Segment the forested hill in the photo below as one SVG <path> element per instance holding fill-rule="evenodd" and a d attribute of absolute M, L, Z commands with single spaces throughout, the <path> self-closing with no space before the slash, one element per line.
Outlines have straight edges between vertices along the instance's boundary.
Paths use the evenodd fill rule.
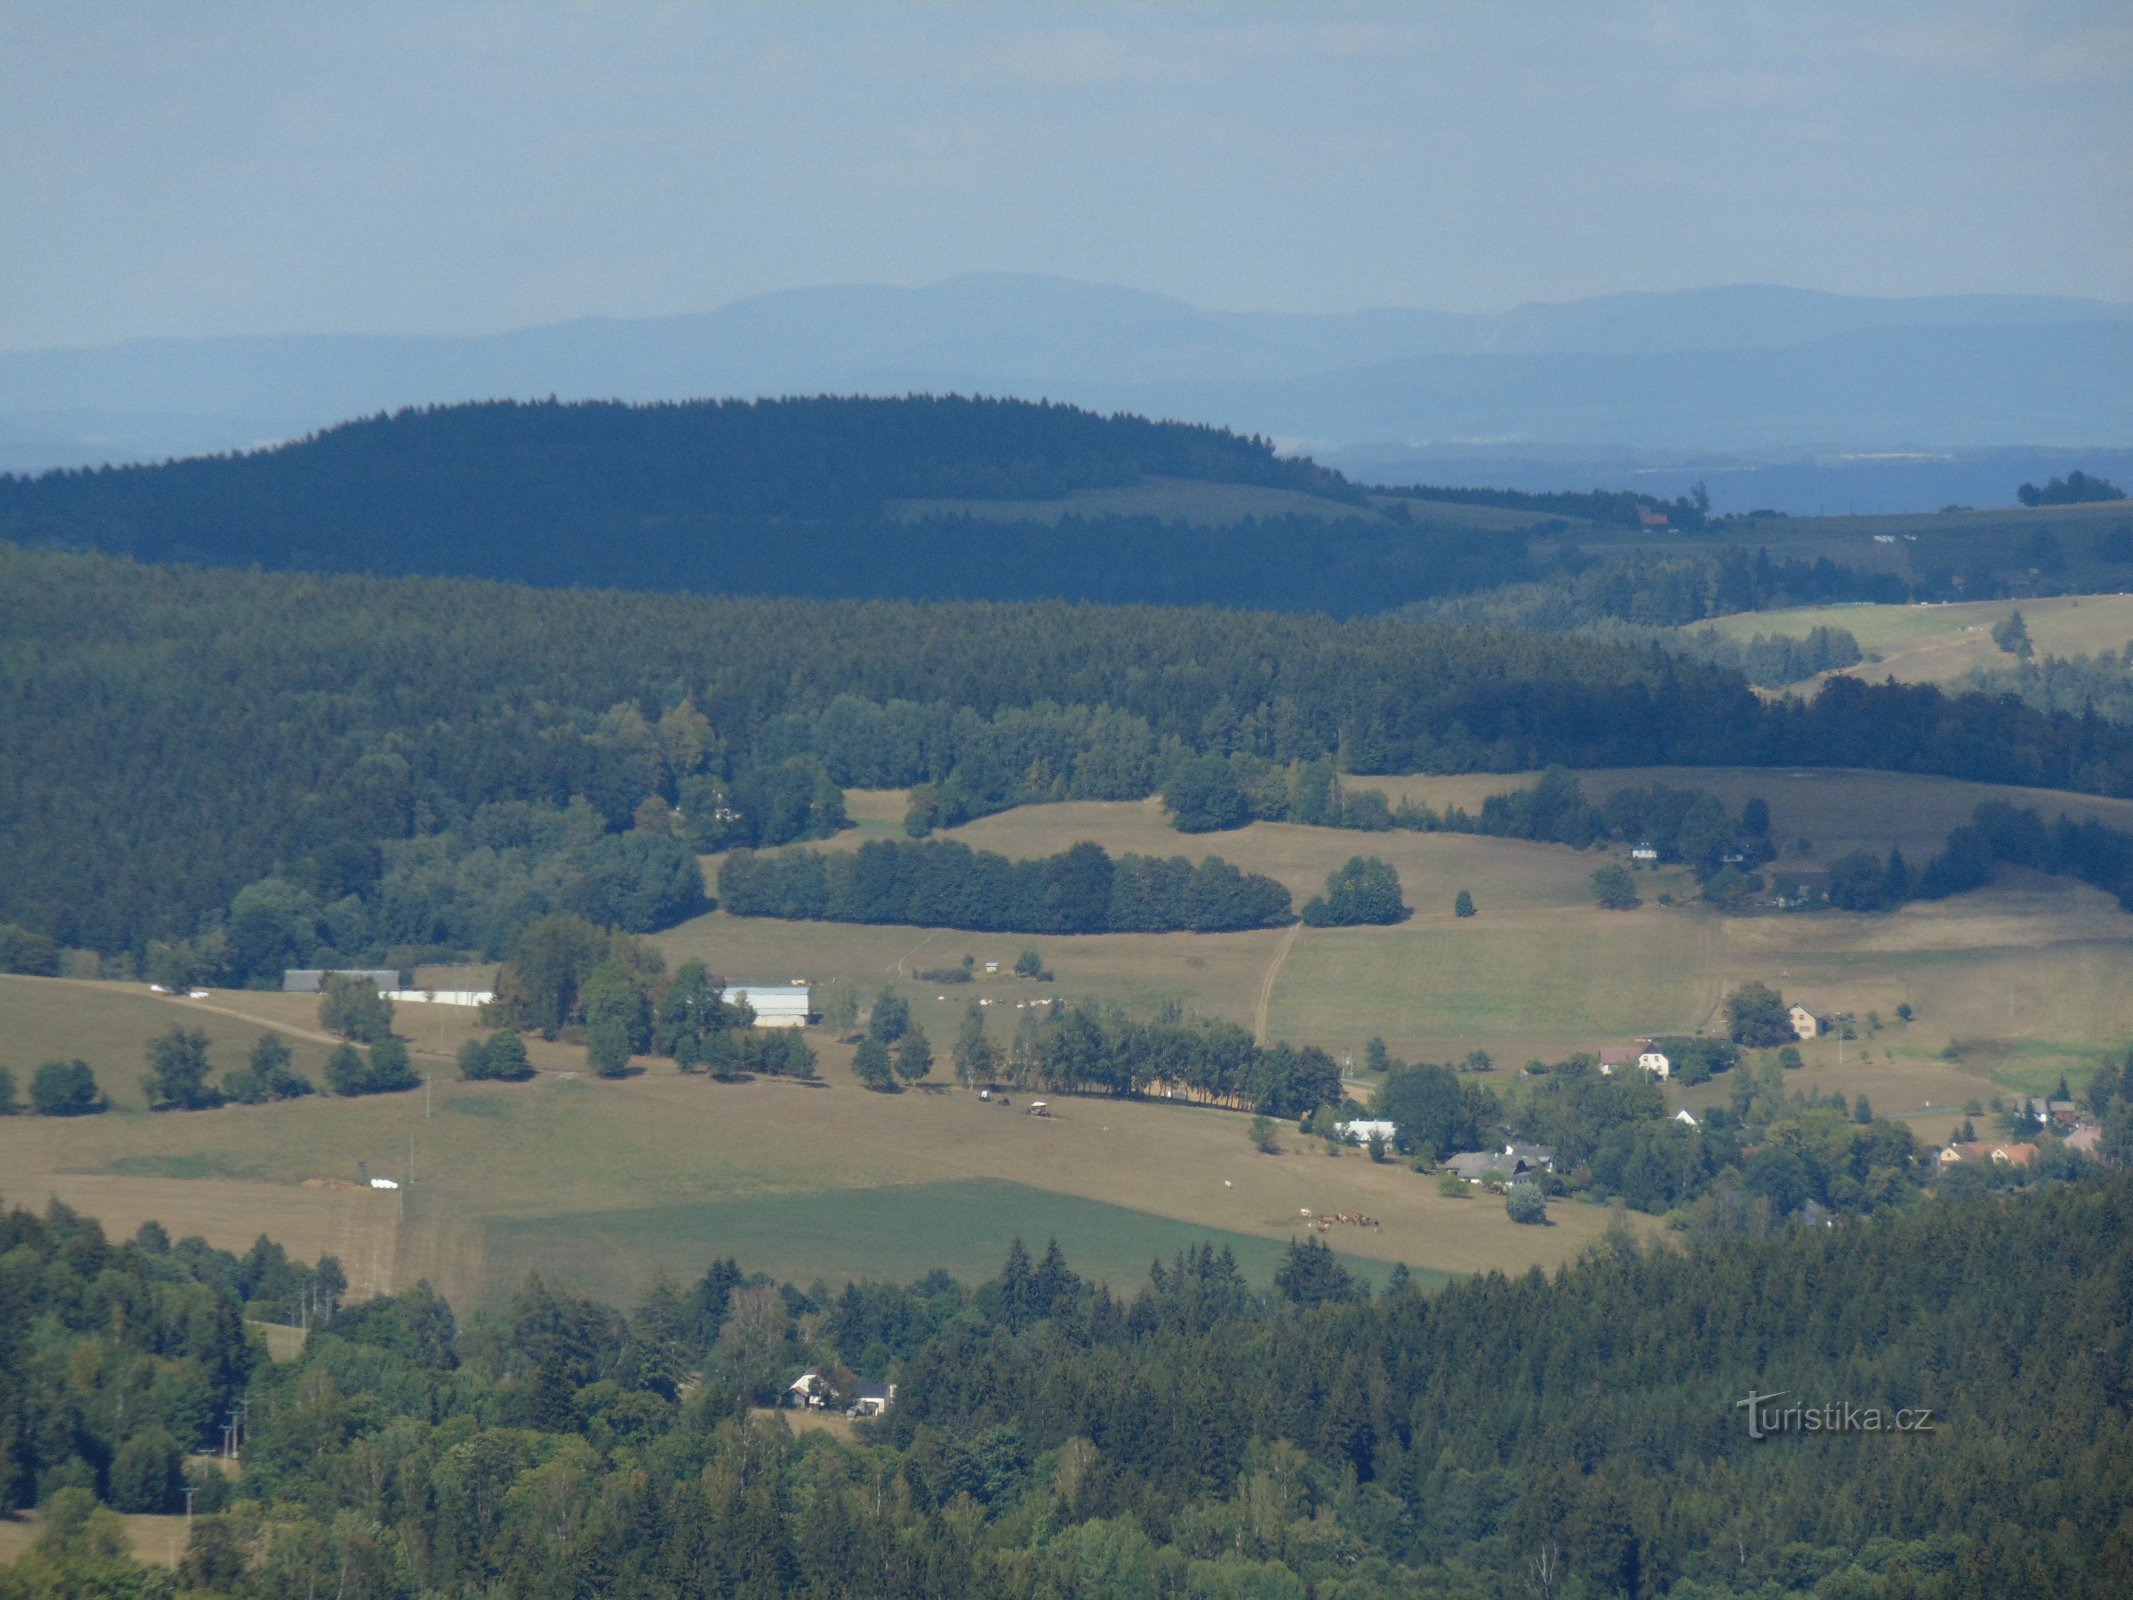
<path fill-rule="evenodd" d="M 269 450 L 132 467 L 0 478 L 0 537 L 156 559 L 293 569 L 487 576 L 546 584 L 742 592 L 1250 600 L 1250 595 L 1090 592 L 1076 573 L 1076 533 L 899 517 L 899 501 L 1056 500 L 1076 491 L 1134 486 L 1151 478 L 1288 491 L 1343 513 L 1363 496 L 1335 473 L 1276 455 L 1270 443 L 1211 428 L 1098 415 L 1071 407 L 952 397 L 648 404 L 495 402 L 405 411 L 354 422 Z M 1139 533 L 1116 550 L 1116 567 L 1132 569 Z M 1205 568 L 1219 553 L 1212 544 L 1188 552 Z"/>
<path fill-rule="evenodd" d="M 1145 798 L 1189 757 L 1245 753 L 1279 763 L 1330 761 L 1353 773 L 1692 763 L 1855 765 L 2114 794 L 2133 793 L 2133 731 L 1981 697 L 1841 679 L 1813 703 L 1759 701 L 1738 674 L 1631 645 L 1376 618 L 1340 623 L 1318 616 L 1061 605 L 928 605 L 543 591 L 519 586 L 158 567 L 0 546 L 0 918 L 108 954 L 225 928 L 234 972 L 262 973 L 291 952 L 496 948 L 520 920 L 562 905 L 639 931 L 689 913 L 703 886 L 675 873 L 674 807 L 698 849 L 770 845 L 835 830 L 842 787 L 938 786 L 984 808 L 1051 800 Z M 523 880 L 472 868 L 516 851 Z"/>

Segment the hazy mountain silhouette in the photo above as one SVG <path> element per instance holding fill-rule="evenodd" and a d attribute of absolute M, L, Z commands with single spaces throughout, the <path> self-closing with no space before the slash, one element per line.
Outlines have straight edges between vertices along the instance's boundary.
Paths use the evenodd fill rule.
<path fill-rule="evenodd" d="M 1294 438 L 1322 451 L 1420 437 L 1739 449 L 1797 445 L 1855 449 L 2124 442 L 2133 432 L 2133 306 L 2016 295 L 1879 300 L 1757 285 L 1615 296 L 1480 315 L 1388 310 L 1324 316 L 1209 312 L 1154 294 L 1042 277 L 980 274 L 915 289 L 863 286 L 798 290 L 746 299 L 703 314 L 632 321 L 585 320 L 480 337 L 398 338 L 340 335 L 142 341 L 107 348 L 0 354 L 0 468 L 21 470 L 242 448 L 405 405 L 510 397 L 655 399 L 831 393 L 981 392 L 1147 412 Z"/>

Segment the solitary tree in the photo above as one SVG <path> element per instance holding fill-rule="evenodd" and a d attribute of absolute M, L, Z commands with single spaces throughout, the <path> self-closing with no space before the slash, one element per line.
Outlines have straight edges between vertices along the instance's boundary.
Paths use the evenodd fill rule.
<path fill-rule="evenodd" d="M 319 1016 L 321 1026 L 341 1037 L 361 1043 L 373 1043 L 390 1033 L 393 1016 L 392 1002 L 386 999 L 372 980 L 354 975 L 328 973 L 322 983 Z"/>
<path fill-rule="evenodd" d="M 1263 1154 L 1279 1154 L 1280 1150 L 1277 1125 L 1272 1118 L 1262 1114 L 1254 1117 L 1249 1127 L 1248 1134 L 1255 1148 Z"/>
<path fill-rule="evenodd" d="M 1596 903 L 1604 910 L 1628 910 L 1637 908 L 1642 903 L 1629 872 L 1619 864 L 1608 864 L 1592 874 L 1592 887 Z"/>
<path fill-rule="evenodd" d="M 870 1012 L 868 1031 L 869 1037 L 884 1044 L 895 1043 L 910 1025 L 909 1003 L 893 988 L 885 988 L 877 998 Z"/>
<path fill-rule="evenodd" d="M 1385 925 L 1398 922 L 1408 915 L 1395 869 L 1377 857 L 1353 857 L 1327 877 L 1324 895 L 1312 899 L 1303 910 L 1302 919 L 1309 926 Z"/>
<path fill-rule="evenodd" d="M 204 1032 L 175 1028 L 151 1041 L 148 1047 L 149 1071 L 143 1076 L 142 1087 L 151 1111 L 204 1109 L 222 1104 L 222 1095 L 209 1085 L 208 1038 Z"/>
<path fill-rule="evenodd" d="M 631 1053 L 629 1032 L 626 1024 L 619 1019 L 607 1018 L 588 1025 L 588 1061 L 598 1076 L 609 1079 L 616 1079 L 627 1075 Z"/>
<path fill-rule="evenodd" d="M 953 1060 L 958 1081 L 966 1088 L 990 1081 L 994 1071 L 995 1052 L 985 1031 L 983 1013 L 979 1006 L 973 1003 L 966 1007 L 953 1050 Z"/>
<path fill-rule="evenodd" d="M 909 1083 L 914 1083 L 926 1077 L 930 1071 L 933 1060 L 929 1039 L 922 1028 L 914 1023 L 906 1029 L 898 1040 L 895 1048 L 894 1069 L 898 1077 Z"/>
<path fill-rule="evenodd" d="M 857 1028 L 858 998 L 856 992 L 848 985 L 840 983 L 830 987 L 822 1001 L 822 1018 L 825 1026 L 833 1036 L 841 1038 L 848 1036 Z"/>
<path fill-rule="evenodd" d="M 1759 981 L 1752 981 L 1729 993 L 1724 1003 L 1729 1025 L 1729 1035 L 1733 1042 L 1751 1048 L 1771 1048 L 1783 1045 L 1795 1037 L 1788 1008 L 1780 993 Z"/>
<path fill-rule="evenodd" d="M 1536 1185 L 1526 1182 L 1513 1183 L 1507 1194 L 1506 1211 L 1509 1218 L 1515 1223 L 1530 1225 L 1544 1225 L 1548 1220 L 1544 1193 Z"/>
<path fill-rule="evenodd" d="M 78 1059 L 70 1061 L 49 1061 L 40 1066 L 32 1079 L 31 1104 L 37 1114 L 47 1116 L 74 1116 L 100 1113 L 106 1109 L 106 1103 L 87 1064 Z"/>
<path fill-rule="evenodd" d="M 890 1091 L 896 1087 L 893 1067 L 888 1046 L 878 1039 L 870 1037 L 861 1041 L 854 1054 L 853 1065 L 855 1074 L 865 1087 L 880 1092 Z"/>
<path fill-rule="evenodd" d="M 1455 916 L 1462 918 L 1472 918 L 1478 913 L 1470 891 L 1462 888 L 1456 895 L 1454 905 Z"/>
<path fill-rule="evenodd" d="M 11 1069 L 0 1065 L 0 1116 L 12 1116 L 23 1110 L 19 1100 L 16 1078 Z"/>
<path fill-rule="evenodd" d="M 2018 608 L 1991 629 L 1991 635 L 1998 648 L 2023 660 L 2031 659 L 2035 652 L 2023 618 Z"/>
<path fill-rule="evenodd" d="M 247 1104 L 258 1104 L 273 1100 L 299 1097 L 313 1093 L 312 1083 L 291 1069 L 292 1053 L 286 1040 L 276 1033 L 267 1033 L 255 1042 L 246 1065 L 225 1075 L 223 1091 L 230 1099 Z"/>

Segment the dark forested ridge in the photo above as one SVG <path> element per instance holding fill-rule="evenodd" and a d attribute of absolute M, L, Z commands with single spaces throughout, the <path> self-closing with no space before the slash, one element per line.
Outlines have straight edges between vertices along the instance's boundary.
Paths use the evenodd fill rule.
<path fill-rule="evenodd" d="M 1469 487 L 1366 491 L 1333 472 L 1228 431 L 1021 401 L 914 396 L 627 404 L 485 402 L 382 414 L 249 454 L 0 479 L 0 537 L 33 546 L 269 570 L 478 577 L 551 586 L 854 598 L 1085 601 L 1367 614 L 1412 605 L 1465 607 L 1456 620 L 1560 628 L 1602 618 L 1672 626 L 1728 611 L 1841 599 L 1943 598 L 2120 587 L 2126 574 L 2118 529 L 2054 528 L 2035 511 L 1943 528 L 1879 554 L 1837 518 L 1812 540 L 1812 559 L 1752 558 L 1763 541 L 1793 548 L 1816 519 L 1706 519 L 1702 501 L 1617 492 L 1535 495 Z M 1167 515 L 1057 509 L 1063 496 L 1154 482 Z M 968 514 L 973 502 L 1026 503 L 1032 515 L 1004 521 Z M 1664 513 L 1660 546 L 1642 548 L 1645 517 Z"/>
<path fill-rule="evenodd" d="M 0 1508 L 39 1504 L 43 1530 L 28 1556 L 0 1573 L 0 1600 L 79 1594 L 228 1597 L 583 1596 L 990 1600 L 1570 1600 L 2118 1600 L 2133 1564 L 2133 1180 L 2121 1174 L 2001 1196 L 1932 1199 L 1885 1217 L 1649 1250 L 1616 1233 L 1553 1278 L 1490 1274 L 1419 1294 L 1403 1271 L 1375 1296 L 1315 1237 L 1294 1245 L 1270 1287 L 1246 1282 L 1227 1253 L 1202 1246 L 1155 1265 L 1136 1294 L 1087 1283 L 1058 1250 L 1013 1249 L 990 1282 L 782 1286 L 720 1260 L 692 1285 L 662 1283 L 628 1314 L 530 1278 L 506 1306 L 462 1320 L 427 1287 L 344 1308 L 330 1261 L 307 1273 L 264 1242 L 242 1261 L 148 1227 L 124 1244 L 70 1213 L 0 1215 Z M 850 1441 L 751 1415 L 805 1373 L 833 1407 L 894 1382 L 891 1408 Z M 199 1492 L 186 1555 L 177 1575 L 132 1565 L 104 1505 L 175 1512 L 188 1482 Z M 270 1365 L 239 1321 L 250 1299 L 256 1316 L 315 1309 L 300 1358 Z M 242 1403 L 240 1478 L 183 1462 Z M 1771 1396 L 1752 1431 L 1743 1400 Z"/>
<path fill-rule="evenodd" d="M 1476 541 L 1468 530 L 1293 514 L 1214 530 L 1144 517 L 1071 518 L 1057 526 L 898 514 L 900 501 L 1041 500 L 1160 478 L 1297 491 L 1343 511 L 1364 496 L 1338 475 L 1226 431 L 1046 405 L 946 397 L 627 404 L 488 403 L 413 410 L 349 423 L 297 442 L 248 454 L 0 479 L 0 537 L 53 547 L 263 569 L 478 576 L 539 584 L 705 592 L 1221 604 L 1347 612 L 1535 575 L 1523 538 Z"/>
<path fill-rule="evenodd" d="M 2118 795 L 2133 793 L 2133 730 L 1981 696 L 1838 679 L 1811 704 L 1760 701 L 1737 674 L 1644 647 L 1408 621 L 1062 605 L 926 605 L 561 592 L 443 580 L 388 580 L 163 567 L 0 546 L 0 851 L 0 919 L 75 946 L 115 953 L 233 923 L 236 894 L 272 875 L 302 888 L 328 929 L 305 936 L 344 957 L 380 946 L 494 946 L 509 930 L 452 898 L 493 852 L 568 851 L 559 867 L 522 854 L 507 876 L 531 886 L 517 923 L 559 908 L 630 924 L 622 908 L 675 906 L 671 837 L 707 850 L 822 835 L 842 823 L 838 787 L 932 785 L 970 810 L 1058 798 L 1142 798 L 1198 754 L 1319 762 L 1357 773 L 1716 763 L 1864 766 Z M 330 932 L 333 907 L 346 911 L 347 940 Z"/>

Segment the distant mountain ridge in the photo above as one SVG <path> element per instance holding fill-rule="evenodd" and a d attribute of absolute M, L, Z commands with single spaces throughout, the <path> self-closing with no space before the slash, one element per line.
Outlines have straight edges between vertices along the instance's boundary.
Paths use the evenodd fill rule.
<path fill-rule="evenodd" d="M 1387 309 L 1327 316 L 1205 311 L 1156 294 L 1044 277 L 975 274 L 916 289 L 860 286 L 797 290 L 745 299 L 706 313 L 634 321 L 582 320 L 480 337 L 405 338 L 341 335 L 141 341 L 102 349 L 0 353 L 0 471 L 241 449 L 403 406 L 498 398 L 667 399 L 825 394 L 982 393 L 1132 411 L 1273 434 L 1322 451 L 1393 439 L 1550 441 L 1635 447 L 1733 449 L 1795 445 L 1857 450 L 1993 445 L 2126 443 L 2133 430 L 2133 305 L 1993 294 L 1884 300 L 1757 285 L 1604 297 L 1483 315 Z"/>

